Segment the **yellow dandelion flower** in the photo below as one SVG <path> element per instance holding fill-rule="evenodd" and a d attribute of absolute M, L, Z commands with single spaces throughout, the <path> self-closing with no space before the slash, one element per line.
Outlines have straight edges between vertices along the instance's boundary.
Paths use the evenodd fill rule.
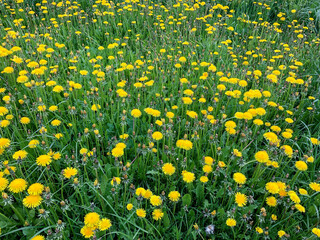
<path fill-rule="evenodd" d="M 15 193 L 19 193 L 23 191 L 27 188 L 27 181 L 23 179 L 19 178 L 18 178 L 14 180 L 9 184 L 9 186 L 8 187 L 11 192 Z"/>
<path fill-rule="evenodd" d="M 37 207 L 41 204 L 42 200 L 42 197 L 38 195 L 30 195 L 26 197 L 23 200 L 23 205 L 28 208 L 33 208 Z"/>

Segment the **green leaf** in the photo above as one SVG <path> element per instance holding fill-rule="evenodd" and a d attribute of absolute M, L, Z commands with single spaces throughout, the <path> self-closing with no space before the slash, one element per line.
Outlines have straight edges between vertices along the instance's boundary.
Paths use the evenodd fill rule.
<path fill-rule="evenodd" d="M 222 197 L 224 193 L 224 189 L 222 187 L 217 193 L 217 197 Z"/>
<path fill-rule="evenodd" d="M 183 205 L 185 205 L 189 206 L 191 203 L 191 195 L 190 194 L 186 194 L 182 197 L 182 201 Z"/>
<path fill-rule="evenodd" d="M 197 204 L 198 206 L 202 206 L 203 205 L 204 197 L 204 186 L 202 185 L 198 185 L 196 189 Z"/>
<path fill-rule="evenodd" d="M 170 226 L 170 222 L 167 212 L 164 212 L 163 221 L 163 223 L 166 229 L 167 228 Z"/>

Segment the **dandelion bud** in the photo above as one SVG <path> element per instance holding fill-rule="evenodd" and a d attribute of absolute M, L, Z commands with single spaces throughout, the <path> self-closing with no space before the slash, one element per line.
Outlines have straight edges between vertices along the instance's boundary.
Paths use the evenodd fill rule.
<path fill-rule="evenodd" d="M 2 197 L 4 200 L 9 198 L 7 197 L 9 197 L 7 193 L 3 192 L 2 193 Z"/>
<path fill-rule="evenodd" d="M 98 184 L 98 180 L 97 178 L 94 182 L 94 186 L 97 186 Z"/>
<path fill-rule="evenodd" d="M 75 185 L 78 185 L 79 183 L 78 178 L 74 178 L 74 179 L 73 181 Z"/>

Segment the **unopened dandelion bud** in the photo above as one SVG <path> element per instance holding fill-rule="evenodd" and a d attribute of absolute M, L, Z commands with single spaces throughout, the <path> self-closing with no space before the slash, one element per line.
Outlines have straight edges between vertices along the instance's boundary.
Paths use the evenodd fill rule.
<path fill-rule="evenodd" d="M 78 178 L 74 178 L 74 179 L 73 181 L 75 185 L 78 185 L 79 183 Z"/>
<path fill-rule="evenodd" d="M 3 192 L 2 193 L 2 197 L 4 200 L 9 198 L 7 197 L 9 197 L 7 193 Z"/>
<path fill-rule="evenodd" d="M 45 187 L 45 191 L 46 193 L 50 193 L 50 187 Z"/>
<path fill-rule="evenodd" d="M 98 184 L 98 180 L 97 178 L 94 182 L 94 186 L 97 186 Z"/>

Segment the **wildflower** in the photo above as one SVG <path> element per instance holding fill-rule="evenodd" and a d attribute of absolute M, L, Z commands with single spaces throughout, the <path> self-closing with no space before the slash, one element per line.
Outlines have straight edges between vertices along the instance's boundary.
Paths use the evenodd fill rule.
<path fill-rule="evenodd" d="M 157 131 L 152 134 L 152 138 L 157 141 L 162 139 L 163 137 L 162 133 L 158 131 Z"/>
<path fill-rule="evenodd" d="M 204 159 L 206 165 L 212 165 L 214 161 L 214 159 L 212 157 L 206 156 Z"/>
<path fill-rule="evenodd" d="M 45 166 L 49 165 L 52 161 L 52 160 L 51 156 L 47 155 L 40 155 L 36 160 L 37 165 L 41 166 Z"/>
<path fill-rule="evenodd" d="M 15 193 L 19 193 L 23 191 L 27 188 L 27 183 L 24 179 L 18 178 L 14 180 L 9 184 L 9 186 L 8 187 L 11 192 Z"/>
<path fill-rule="evenodd" d="M 204 165 L 203 168 L 203 172 L 207 173 L 211 173 L 213 170 L 211 165 Z"/>
<path fill-rule="evenodd" d="M 145 197 L 144 196 L 146 192 L 147 191 L 143 188 L 137 188 L 135 192 L 136 195 L 139 196 Z"/>
<path fill-rule="evenodd" d="M 163 171 L 165 175 L 170 175 L 170 176 L 174 174 L 175 170 L 175 167 L 170 163 L 165 163 L 162 167 L 162 171 Z"/>
<path fill-rule="evenodd" d="M 164 214 L 161 209 L 155 209 L 152 213 L 153 219 L 157 221 L 163 219 L 161 218 L 165 215 Z"/>
<path fill-rule="evenodd" d="M 100 215 L 98 213 L 94 212 L 89 212 L 91 213 L 86 214 L 84 218 L 84 222 L 86 226 L 94 228 L 98 227 L 98 225 L 100 221 Z"/>
<path fill-rule="evenodd" d="M 310 138 L 312 144 L 316 145 L 320 145 L 320 140 L 319 140 L 316 138 Z M 0 110 L 0 114 L 1 116 L 1 112 Z"/>
<path fill-rule="evenodd" d="M 131 115 L 135 118 L 139 118 L 141 115 L 141 111 L 138 109 L 134 109 L 131 111 Z"/>
<path fill-rule="evenodd" d="M 78 171 L 76 168 L 68 167 L 67 168 L 63 170 L 63 173 L 64 177 L 68 179 L 76 175 L 77 175 Z"/>
<path fill-rule="evenodd" d="M 225 123 L 225 127 L 228 128 L 235 128 L 236 127 L 236 123 L 233 121 L 228 121 Z"/>
<path fill-rule="evenodd" d="M 268 206 L 275 207 L 277 205 L 277 201 L 275 197 L 271 196 L 266 198 L 266 202 Z"/>
<path fill-rule="evenodd" d="M 0 116 L 4 116 L 9 112 L 7 108 L 2 106 L 0 106 Z"/>
<path fill-rule="evenodd" d="M 246 183 L 246 179 L 245 175 L 241 174 L 243 173 L 236 172 L 238 173 L 234 173 L 233 178 L 236 183 L 240 184 L 244 184 Z"/>
<path fill-rule="evenodd" d="M 179 201 L 180 196 L 181 196 L 179 192 L 177 191 L 171 191 L 168 195 L 168 196 L 170 200 L 170 201 L 175 202 Z"/>
<path fill-rule="evenodd" d="M 31 140 L 28 145 L 29 148 L 36 148 L 37 145 L 39 145 L 39 141 L 35 139 L 33 140 Z"/>
<path fill-rule="evenodd" d="M 279 193 L 280 190 L 277 183 L 275 182 L 268 182 L 266 185 L 266 190 L 273 194 L 275 194 Z"/>
<path fill-rule="evenodd" d="M 311 182 L 309 185 L 311 189 L 315 191 L 320 192 L 320 184 L 319 183 Z"/>
<path fill-rule="evenodd" d="M 269 159 L 268 153 L 265 151 L 260 151 L 255 154 L 255 158 L 258 162 L 262 163 L 266 163 Z"/>
<path fill-rule="evenodd" d="M 111 221 L 107 218 L 102 218 L 99 223 L 98 226 L 99 230 L 101 231 L 108 230 L 112 225 Z"/>
<path fill-rule="evenodd" d="M 289 191 L 288 194 L 291 200 L 295 203 L 300 203 L 301 201 L 297 194 L 293 191 Z"/>
<path fill-rule="evenodd" d="M 297 161 L 295 164 L 295 166 L 298 170 L 302 171 L 306 171 L 308 168 L 307 164 L 305 162 L 301 161 Z"/>
<path fill-rule="evenodd" d="M 40 183 L 35 183 L 31 185 L 30 185 L 28 189 L 29 190 L 27 190 L 30 195 L 39 195 L 43 192 L 44 188 L 44 186 Z"/>
<path fill-rule="evenodd" d="M 185 181 L 187 183 L 191 183 L 195 180 L 195 176 L 194 173 L 189 172 L 185 172 L 183 175 L 183 181 Z"/>
<path fill-rule="evenodd" d="M 295 204 L 295 208 L 300 212 L 305 213 L 305 209 L 302 205 L 298 204 Z"/>
<path fill-rule="evenodd" d="M 239 207 L 242 207 L 246 205 L 247 201 L 247 196 L 244 194 L 237 192 L 235 195 L 235 201 Z"/>
<path fill-rule="evenodd" d="M 0 177 L 0 192 L 4 191 L 8 185 L 9 182 L 6 178 Z"/>
<path fill-rule="evenodd" d="M 4 149 L 9 147 L 11 142 L 9 139 L 5 138 L 0 138 L 0 149 Z"/>
<path fill-rule="evenodd" d="M 286 234 L 285 231 L 281 230 L 279 231 L 278 232 L 278 236 L 281 238 Z"/>
<path fill-rule="evenodd" d="M 227 226 L 232 227 L 236 226 L 236 222 L 237 223 L 235 219 L 231 218 L 228 218 L 226 221 Z"/>
<path fill-rule="evenodd" d="M 52 121 L 51 124 L 53 126 L 59 126 L 61 123 L 61 121 L 56 119 Z"/>
<path fill-rule="evenodd" d="M 81 228 L 80 233 L 86 238 L 91 238 L 94 234 L 93 228 L 86 226 L 85 226 Z"/>
<path fill-rule="evenodd" d="M 206 176 L 201 176 L 200 178 L 200 182 L 205 183 L 209 181 L 208 177 Z"/>
<path fill-rule="evenodd" d="M 20 159 L 21 160 L 26 158 L 28 154 L 25 150 L 20 150 L 16 152 L 15 152 L 12 157 L 14 158 L 12 159 L 18 160 Z"/>
<path fill-rule="evenodd" d="M 45 237 L 41 235 L 37 235 L 31 239 L 29 240 L 45 240 Z"/>
<path fill-rule="evenodd" d="M 25 125 L 30 123 L 30 119 L 27 117 L 22 117 L 20 120 L 21 123 Z"/>
<path fill-rule="evenodd" d="M 226 165 L 223 161 L 220 161 L 219 160 L 218 165 L 220 168 L 224 168 Z"/>
<path fill-rule="evenodd" d="M 303 189 L 304 188 L 299 188 L 299 193 L 302 195 L 308 195 L 308 194 L 307 190 Z"/>
<path fill-rule="evenodd" d="M 38 195 L 30 195 L 26 197 L 23 200 L 23 205 L 28 208 L 33 208 L 37 207 L 41 204 L 42 200 L 42 197 Z"/>
<path fill-rule="evenodd" d="M 120 157 L 124 155 L 124 151 L 123 148 L 119 148 L 119 146 L 117 149 L 117 147 L 113 149 L 112 150 L 112 155 L 115 157 Z"/>
<path fill-rule="evenodd" d="M 274 145 L 278 145 L 280 142 L 280 141 L 275 133 L 271 132 L 266 132 L 268 133 L 263 134 L 264 138 L 268 140 L 270 143 L 270 144 Z"/>
<path fill-rule="evenodd" d="M 145 218 L 146 216 L 146 211 L 143 209 L 137 209 L 136 212 L 137 216 L 141 218 Z"/>
<path fill-rule="evenodd" d="M 115 184 L 119 185 L 121 181 L 122 180 L 118 177 L 113 177 L 113 179 L 111 181 L 111 185 L 114 186 Z"/>
<path fill-rule="evenodd" d="M 143 197 L 146 199 L 150 199 L 153 195 L 152 190 L 151 192 L 148 188 L 144 193 Z"/>
<path fill-rule="evenodd" d="M 118 143 L 117 143 L 115 147 L 116 148 L 120 148 L 125 149 L 126 148 L 126 144 L 124 143 L 120 143 L 122 142 Z"/>
<path fill-rule="evenodd" d="M 152 195 L 150 198 L 150 203 L 154 206 L 158 206 L 162 204 L 162 200 L 160 196 Z"/>
<path fill-rule="evenodd" d="M 187 140 L 178 140 L 176 143 L 176 145 L 177 147 L 185 150 L 189 150 L 192 149 L 193 145 L 191 141 Z"/>
<path fill-rule="evenodd" d="M 101 109 L 101 106 L 98 104 L 93 104 L 91 108 L 92 111 L 98 111 L 96 110 Z"/>
<path fill-rule="evenodd" d="M 260 234 L 264 233 L 263 232 L 263 229 L 259 227 L 255 227 L 257 228 L 255 229 L 257 233 L 258 232 Z"/>
<path fill-rule="evenodd" d="M 318 237 L 320 237 L 320 229 L 318 228 L 313 228 L 312 230 L 312 234 L 313 233 Z"/>
<path fill-rule="evenodd" d="M 133 207 L 133 206 L 130 202 L 129 205 L 128 203 L 126 207 L 128 211 L 131 211 Z"/>

